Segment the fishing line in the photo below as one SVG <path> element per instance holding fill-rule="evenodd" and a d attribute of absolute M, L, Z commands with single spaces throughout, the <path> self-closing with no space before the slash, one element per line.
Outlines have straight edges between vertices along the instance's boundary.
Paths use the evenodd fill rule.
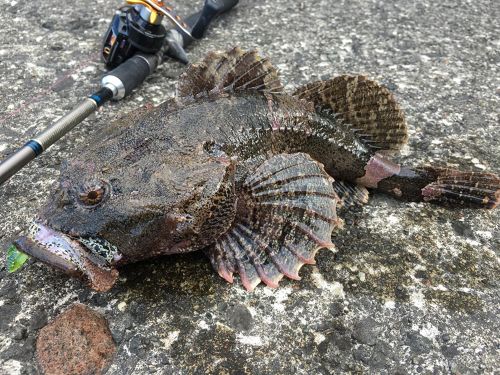
<path fill-rule="evenodd" d="M 55 93 L 54 88 L 68 80 L 71 76 L 80 72 L 90 66 L 94 65 L 99 58 L 99 53 L 92 53 L 87 55 L 86 59 L 79 64 L 72 70 L 58 78 L 50 86 L 46 85 L 46 88 L 41 91 L 35 96 L 28 100 L 24 100 L 19 102 L 19 107 L 6 112 L 0 116 L 0 125 L 7 120 L 16 117 L 19 113 L 24 112 L 31 107 L 39 102 L 50 93 Z"/>

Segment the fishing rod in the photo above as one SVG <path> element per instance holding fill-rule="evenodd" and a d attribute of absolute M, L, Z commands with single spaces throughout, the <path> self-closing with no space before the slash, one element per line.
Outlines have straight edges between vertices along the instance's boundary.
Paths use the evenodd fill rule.
<path fill-rule="evenodd" d="M 202 9 L 183 20 L 172 7 L 160 0 L 126 0 L 126 4 L 117 10 L 105 35 L 102 48 L 102 58 L 107 68 L 112 69 L 102 78 L 100 89 L 79 103 L 76 107 L 0 163 L 0 186 L 16 173 L 103 105 L 110 100 L 121 100 L 136 88 L 168 58 L 173 58 L 187 65 L 188 61 L 185 49 L 191 42 L 202 38 L 210 23 L 215 17 L 233 8 L 240 0 L 205 0 Z M 162 23 L 165 18 L 174 25 L 167 30 Z"/>

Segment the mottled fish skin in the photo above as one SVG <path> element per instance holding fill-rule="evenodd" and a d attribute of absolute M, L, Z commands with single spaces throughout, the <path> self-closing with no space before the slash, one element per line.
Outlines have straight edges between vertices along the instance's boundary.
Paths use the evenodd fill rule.
<path fill-rule="evenodd" d="M 168 229 L 174 225 L 189 227 L 192 213 L 187 208 L 201 193 L 192 191 L 196 185 L 207 184 L 219 186 L 225 175 L 231 173 L 229 166 L 231 159 L 238 163 L 235 185 L 237 189 L 243 177 L 260 161 L 272 154 L 304 152 L 324 164 L 327 172 L 351 180 L 364 174 L 364 167 L 373 153 L 342 126 L 332 128 L 327 119 L 305 109 L 303 101 L 290 97 L 282 98 L 258 93 L 235 95 L 213 99 L 201 99 L 173 110 L 175 103 L 167 102 L 147 112 L 136 123 L 125 126 L 115 123 L 108 129 L 105 140 L 98 136 L 62 169 L 59 191 L 42 213 L 46 225 L 56 230 L 84 237 L 100 237 L 116 245 L 123 256 L 122 263 L 159 255 L 198 250 L 224 232 L 224 224 L 212 236 L 195 239 L 192 232 L 186 231 L 184 239 L 180 233 L 176 244 L 189 240 L 189 245 L 171 246 L 172 232 Z M 97 210 L 87 209 L 76 199 L 64 200 L 85 184 L 99 183 L 105 180 L 111 190 L 111 198 Z M 230 208 L 223 208 L 219 199 L 217 209 L 226 212 L 227 222 L 232 220 L 231 208 L 235 198 L 230 192 L 223 194 Z M 175 222 L 182 219 L 186 217 L 184 222 Z M 178 212 L 177 218 L 172 212 Z M 221 222 L 224 215 L 219 215 Z"/>

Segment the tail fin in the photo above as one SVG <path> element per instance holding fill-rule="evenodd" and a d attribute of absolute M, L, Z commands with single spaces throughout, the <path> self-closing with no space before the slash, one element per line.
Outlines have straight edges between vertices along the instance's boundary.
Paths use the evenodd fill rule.
<path fill-rule="evenodd" d="M 500 178 L 494 174 L 490 173 L 464 172 L 451 169 L 437 169 L 427 168 L 428 173 L 433 173 L 437 175 L 435 181 L 425 186 L 422 190 L 422 194 L 424 201 L 438 202 L 448 204 L 491 209 L 496 207 L 500 201 Z"/>
<path fill-rule="evenodd" d="M 400 172 L 379 182 L 377 188 L 398 198 L 413 201 L 423 201 L 457 207 L 493 209 L 500 203 L 500 177 L 492 173 L 461 171 L 445 168 L 421 167 L 413 170 L 401 168 Z"/>

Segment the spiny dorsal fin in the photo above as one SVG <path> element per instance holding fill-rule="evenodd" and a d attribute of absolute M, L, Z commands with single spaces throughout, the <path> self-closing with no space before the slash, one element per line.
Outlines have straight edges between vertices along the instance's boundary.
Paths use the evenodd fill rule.
<path fill-rule="evenodd" d="M 313 102 L 317 111 L 335 114 L 341 118 L 368 143 L 372 144 L 375 148 L 383 150 L 399 150 L 407 141 L 408 137 L 406 121 L 403 112 L 392 93 L 386 88 L 378 83 L 363 76 L 343 75 L 329 80 L 310 83 L 299 88 L 293 93 L 295 97 Z"/>
<path fill-rule="evenodd" d="M 339 222 L 336 215 L 336 206 L 337 198 L 332 185 L 333 180 L 324 170 L 323 166 L 304 153 L 279 154 L 268 159 L 255 169 L 246 179 L 239 197 L 236 217 L 232 225 L 207 252 L 213 266 L 222 278 L 233 283 L 233 273 L 238 273 L 246 290 L 253 290 L 261 281 L 271 287 L 276 287 L 284 275 L 292 279 L 300 279 L 298 273 L 303 264 L 314 264 L 314 256 L 321 247 L 333 248 L 330 235 Z"/>
<path fill-rule="evenodd" d="M 266 58 L 262 58 L 256 51 L 244 51 L 238 47 L 236 47 L 226 52 L 210 52 L 201 62 L 190 65 L 186 72 L 181 75 L 177 88 L 177 95 L 180 97 L 194 97 L 206 95 L 210 93 L 218 93 L 239 91 L 246 90 L 255 90 L 263 92 L 280 93 L 283 89 L 276 69 Z"/>

